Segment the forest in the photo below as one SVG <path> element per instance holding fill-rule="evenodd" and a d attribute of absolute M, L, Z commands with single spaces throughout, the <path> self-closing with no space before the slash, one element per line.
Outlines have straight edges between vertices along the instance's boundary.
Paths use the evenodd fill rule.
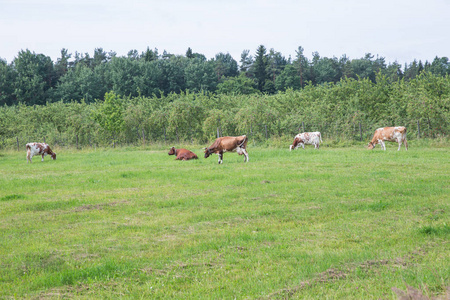
<path fill-rule="evenodd" d="M 304 54 L 303 48 L 299 47 L 295 58 L 287 58 L 273 49 L 268 50 L 261 44 L 253 56 L 247 49 L 242 52 L 239 63 L 228 54 L 220 53 L 210 60 L 188 48 L 185 55 L 159 54 L 157 49 L 141 52 L 132 49 L 124 58 L 100 48 L 94 50 L 94 55 L 75 53 L 74 57 L 66 49 L 62 49 L 60 58 L 54 63 L 50 57 L 22 49 L 10 64 L 0 59 L 0 147 L 10 147 L 32 141 L 46 141 L 54 144 L 83 146 L 147 143 L 154 141 L 186 141 L 203 143 L 218 135 L 248 134 L 258 141 L 285 136 L 289 138 L 300 130 L 321 130 L 329 137 L 359 140 L 366 139 L 373 129 L 382 126 L 404 125 L 409 127 L 409 137 L 447 137 L 450 131 L 448 119 L 450 106 L 450 63 L 447 57 L 437 57 L 431 62 L 414 61 L 402 67 L 397 63 L 387 64 L 384 58 L 367 54 L 363 58 L 351 59 L 346 56 L 329 58 L 321 57 L 316 51 L 310 61 Z"/>

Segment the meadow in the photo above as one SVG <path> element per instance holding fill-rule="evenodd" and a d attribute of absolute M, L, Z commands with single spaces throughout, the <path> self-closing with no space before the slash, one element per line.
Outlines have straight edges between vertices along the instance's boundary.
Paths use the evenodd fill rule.
<path fill-rule="evenodd" d="M 55 149 L 57 160 L 33 158 L 33 164 L 26 164 L 26 152 L 0 151 L 0 299 L 112 298 L 141 299 L 397 299 L 396 289 L 406 291 L 408 286 L 428 297 L 448 297 L 450 282 L 450 147 L 439 147 L 411 141 L 409 150 L 398 151 L 394 143 L 387 144 L 387 150 L 366 150 L 362 144 L 345 147 L 322 147 L 318 151 L 310 147 L 289 152 L 287 144 L 282 148 L 248 146 L 250 161 L 246 163 L 236 153 L 225 153 L 223 166 L 218 164 L 216 155 L 204 160 L 200 146 L 186 145 L 199 156 L 199 160 L 180 162 L 167 155 L 169 147 L 98 149 Z"/>

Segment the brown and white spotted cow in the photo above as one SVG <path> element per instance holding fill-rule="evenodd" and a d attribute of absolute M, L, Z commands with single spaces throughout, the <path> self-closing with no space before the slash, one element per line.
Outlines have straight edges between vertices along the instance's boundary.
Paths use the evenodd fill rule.
<path fill-rule="evenodd" d="M 56 158 L 56 153 L 53 152 L 50 148 L 48 144 L 44 143 L 28 143 L 26 144 L 27 154 L 27 163 L 32 163 L 32 157 L 36 155 L 42 155 L 42 160 L 40 161 L 44 161 L 44 156 L 46 155 L 50 155 L 54 161 Z"/>
<path fill-rule="evenodd" d="M 379 143 L 382 149 L 386 150 L 386 147 L 384 141 L 397 142 L 398 144 L 398 151 L 400 150 L 402 142 L 403 143 L 407 151 L 408 147 L 406 136 L 407 132 L 406 127 L 399 126 L 397 127 L 390 127 L 378 128 L 375 132 L 371 142 L 370 141 L 368 145 L 368 149 L 374 149 L 375 145 Z"/>
<path fill-rule="evenodd" d="M 305 149 L 305 145 L 314 145 L 315 149 L 319 149 L 320 144 L 322 141 L 320 132 L 305 132 L 303 133 L 297 134 L 295 137 L 292 145 L 290 145 L 290 151 L 297 149 L 300 145 L 303 149 Z"/>
<path fill-rule="evenodd" d="M 177 149 L 174 147 L 173 147 L 169 150 L 168 155 L 174 155 L 176 156 L 176 160 L 183 160 L 198 159 L 197 155 L 189 150 L 185 149 Z"/>
<path fill-rule="evenodd" d="M 205 148 L 205 158 L 207 158 L 214 153 L 218 155 L 219 157 L 218 163 L 221 164 L 223 163 L 223 152 L 236 152 L 240 155 L 244 155 L 244 162 L 248 162 L 249 158 L 246 148 L 248 139 L 245 134 L 241 136 L 233 137 L 228 136 L 217 138 L 213 144 L 209 147 Z"/>

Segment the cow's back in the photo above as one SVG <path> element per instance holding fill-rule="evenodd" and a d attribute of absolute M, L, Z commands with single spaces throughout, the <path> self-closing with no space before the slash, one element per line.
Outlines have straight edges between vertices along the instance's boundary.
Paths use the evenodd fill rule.
<path fill-rule="evenodd" d="M 320 136 L 320 132 L 305 132 L 298 135 L 297 135 L 300 140 L 303 141 L 304 144 L 314 145 L 319 144 L 321 139 Z"/>
<path fill-rule="evenodd" d="M 177 155 L 176 159 L 179 160 L 183 160 L 198 159 L 197 155 L 191 151 L 187 149 L 177 149 Z"/>
<path fill-rule="evenodd" d="M 181 160 L 198 159 L 197 154 L 189 150 L 185 149 L 179 149 L 178 152 L 177 159 Z"/>
<path fill-rule="evenodd" d="M 240 136 L 234 137 L 228 136 L 222 137 L 217 139 L 213 146 L 214 146 L 217 142 L 220 148 L 221 149 L 227 151 L 232 151 L 239 147 L 245 149 L 247 145 L 247 139 L 246 135 L 242 135 L 244 136 Z"/>

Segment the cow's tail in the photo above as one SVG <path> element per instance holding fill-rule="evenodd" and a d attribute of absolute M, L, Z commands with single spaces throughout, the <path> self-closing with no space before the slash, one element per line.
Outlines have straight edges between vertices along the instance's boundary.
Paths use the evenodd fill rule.
<path fill-rule="evenodd" d="M 27 150 L 31 149 L 31 146 L 30 145 L 32 144 L 28 143 L 26 144 L 26 148 Z"/>
<path fill-rule="evenodd" d="M 245 148 L 245 144 L 247 141 L 247 136 L 246 135 L 242 136 L 244 137 L 242 141 L 239 145 L 239 147 L 243 148 L 242 147 L 244 146 Z"/>
<path fill-rule="evenodd" d="M 321 143 L 323 143 L 321 135 L 321 133 L 319 133 L 319 138 Z"/>

